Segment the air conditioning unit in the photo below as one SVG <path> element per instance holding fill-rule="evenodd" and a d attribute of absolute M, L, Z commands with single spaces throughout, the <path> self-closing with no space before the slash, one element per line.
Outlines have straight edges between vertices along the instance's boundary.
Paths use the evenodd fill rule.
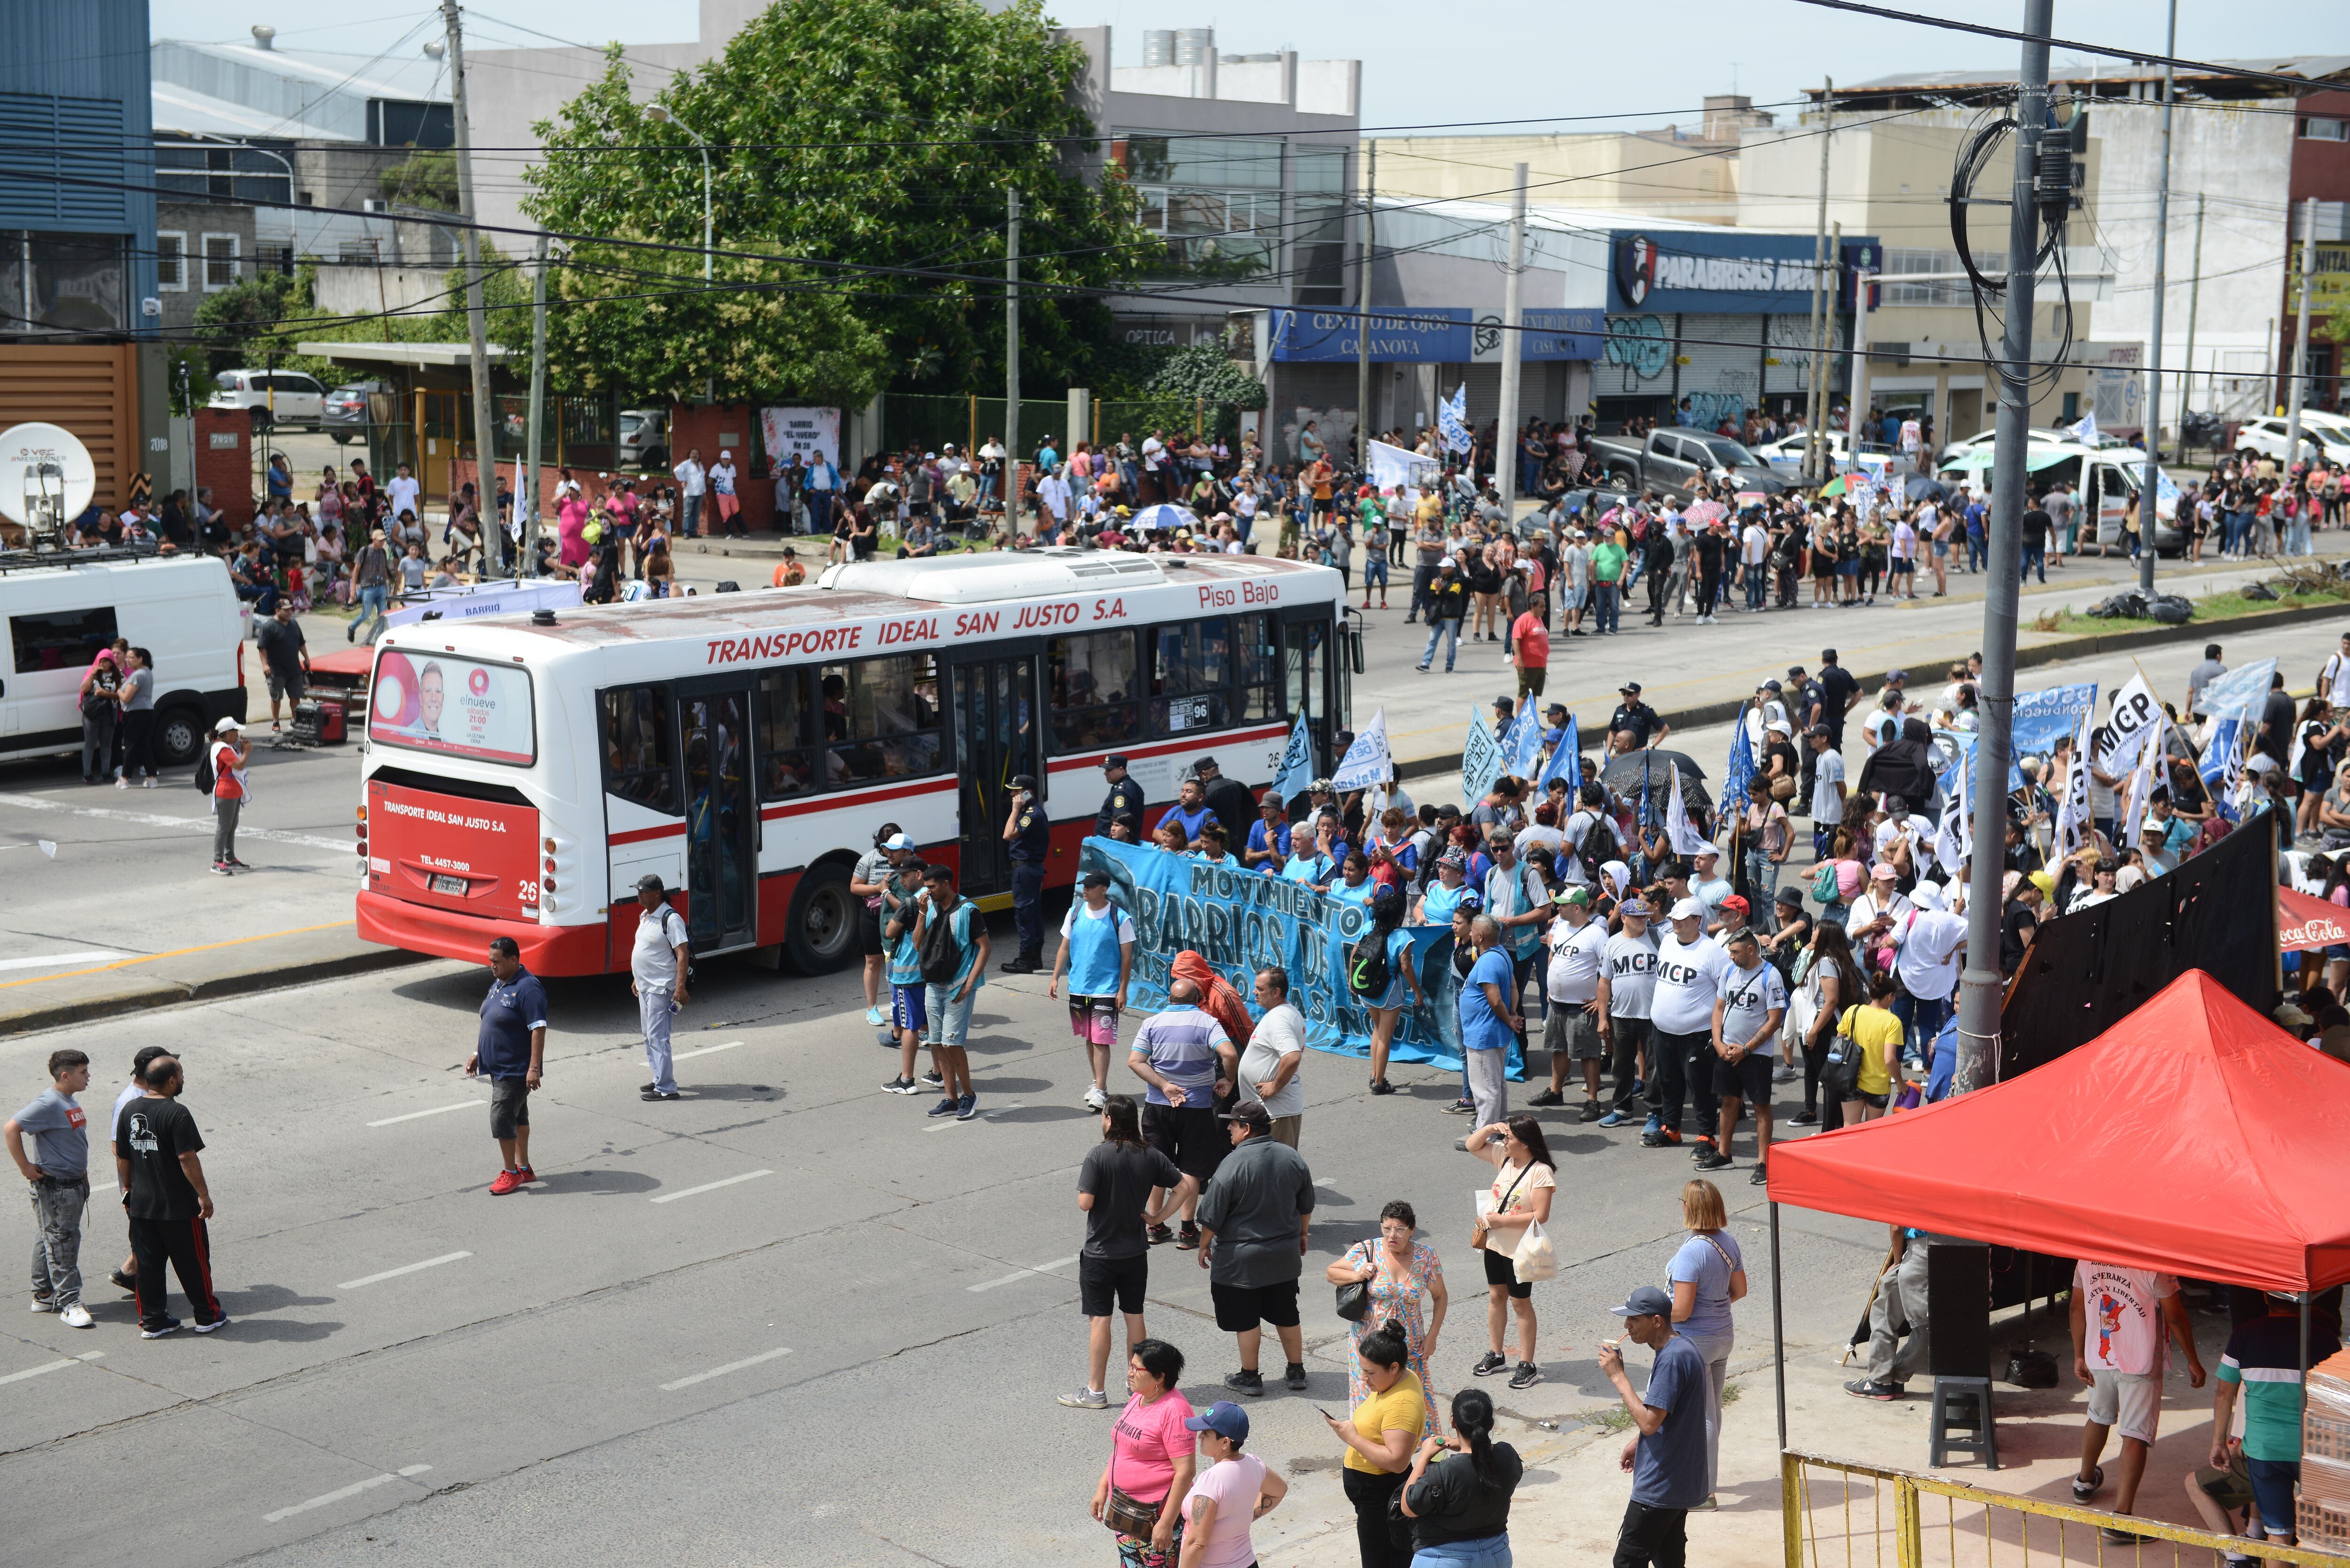
<path fill-rule="evenodd" d="M 380 199 L 368 198 L 362 200 L 362 212 L 368 213 L 389 213 L 390 207 L 390 202 Z"/>

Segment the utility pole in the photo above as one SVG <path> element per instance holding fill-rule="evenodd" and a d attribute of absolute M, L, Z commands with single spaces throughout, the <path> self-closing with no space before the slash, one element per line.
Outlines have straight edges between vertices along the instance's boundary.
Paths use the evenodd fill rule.
<path fill-rule="evenodd" d="M 1524 268 L 1525 229 L 1529 165 L 1522 161 L 1514 166 L 1509 260 L 1505 279 L 1504 323 L 1495 457 L 1498 484 L 1505 527 L 1513 527 L 1516 496 L 1518 430 L 1522 374 L 1523 282 Z"/>
<path fill-rule="evenodd" d="M 518 578 L 525 567 L 536 567 L 541 510 L 541 461 L 546 363 L 546 296 L 548 236 L 542 231 L 535 244 L 531 374 L 525 457 L 515 493 L 523 555 L 515 574 Z"/>
<path fill-rule="evenodd" d="M 2180 447 L 2181 462 L 2185 462 L 2185 417 L 2192 409 L 2192 381 L 2195 362 L 2194 348 L 2199 297 L 2200 263 L 2205 210 L 2205 194 L 2199 192 L 2197 199 L 2197 214 L 2190 282 L 2189 308 L 2182 377 L 2182 431 Z"/>
<path fill-rule="evenodd" d="M 1003 479 L 1003 504 L 1007 528 L 1016 538 L 1020 522 L 1020 489 L 1019 477 L 1020 444 L 1019 270 L 1020 195 L 1016 188 L 1008 191 L 1005 274 L 1006 281 L 1006 410 L 1003 441 L 1006 451 Z"/>
<path fill-rule="evenodd" d="M 2310 322 L 2318 200 L 2313 196 L 2303 205 L 2299 286 L 2295 302 L 2293 350 L 2289 369 L 2288 410 L 2283 476 L 2287 488 L 2291 487 L 2293 468 L 2300 456 Z"/>
<path fill-rule="evenodd" d="M 1846 430 L 1852 472 L 1859 472 L 1858 459 L 1864 434 L 1865 410 L 1867 405 L 1869 296 L 1874 269 L 1866 265 L 1856 266 L 1856 304 L 1848 391 Z M 1837 229 L 1837 239 L 1840 251 L 1840 223 Z"/>
<path fill-rule="evenodd" d="M 2054 0 L 2025 0 L 2014 161 L 1999 383 L 1983 637 L 1982 719 L 1970 775 L 1973 851 L 1970 862 L 1966 958 L 1960 991 L 1956 1090 L 1961 1093 L 1987 1086 L 1996 1078 L 2002 992 L 1998 953 L 2002 934 L 2005 808 L 2012 756 L 2020 548 L 2033 368 L 2034 265 L 2043 210 L 2061 224 L 2070 212 L 2069 146 L 2060 181 L 2037 178 L 2049 112 L 2048 76 Z"/>
<path fill-rule="evenodd" d="M 1826 78 L 1824 84 L 1819 187 L 1815 233 L 1814 270 L 1811 326 L 1812 340 L 1811 374 L 1806 404 L 1806 437 L 1802 471 L 1805 483 L 1816 486 L 1826 482 L 1823 443 L 1827 410 L 1825 389 L 1827 337 L 1823 320 L 1833 320 L 1826 286 L 1828 251 L 1827 218 L 1833 117 L 1833 78 Z"/>
<path fill-rule="evenodd" d="M 477 457 L 476 480 L 487 567 L 494 572 L 502 569 L 506 545 L 502 530 L 491 524 L 495 516 L 494 410 L 491 397 L 477 204 L 474 192 L 460 13 L 456 0 L 442 0 L 451 78 L 455 139 L 455 161 L 463 234 Z"/>
<path fill-rule="evenodd" d="M 1363 225 L 1357 293 L 1357 348 L 1356 462 L 1358 477 L 1367 480 L 1370 468 L 1368 447 L 1373 421 L 1371 405 L 1369 346 L 1373 264 L 1375 250 L 1376 142 L 1367 148 L 1363 191 Z"/>
<path fill-rule="evenodd" d="M 2165 65 L 2161 151 L 2156 220 L 2155 259 L 2151 329 L 2151 365 L 2145 435 L 2147 454 L 2140 496 L 2140 526 L 2139 591 L 2151 598 L 2155 591 L 2161 442 L 2164 307 L 2167 290 L 2168 207 L 2170 185 L 2175 78 L 2175 66 Z M 2177 0 L 2170 0 L 2167 55 L 2175 56 Z"/>

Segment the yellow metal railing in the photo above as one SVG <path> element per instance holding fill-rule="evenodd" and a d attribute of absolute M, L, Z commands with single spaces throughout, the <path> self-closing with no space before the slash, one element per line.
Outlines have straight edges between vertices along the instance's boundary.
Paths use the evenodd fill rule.
<path fill-rule="evenodd" d="M 2030 1497 L 2007 1494 L 1957 1481 L 1792 1449 L 1782 1452 L 1783 1568 L 2030 1568 L 2033 1563 L 2123 1568 L 2207 1568 L 2224 1552 L 2246 1552 L 2257 1559 L 2313 1568 L 2350 1568 L 2350 1556 L 2302 1547 L 2288 1547 Z M 2105 1542 L 2099 1531 L 2106 1526 L 2126 1530 L 2142 1539 L 2126 1545 Z"/>

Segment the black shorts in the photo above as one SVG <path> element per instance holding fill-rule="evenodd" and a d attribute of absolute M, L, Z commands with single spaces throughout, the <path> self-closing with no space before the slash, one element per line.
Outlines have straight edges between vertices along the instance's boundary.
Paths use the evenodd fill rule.
<path fill-rule="evenodd" d="M 1231 1146 L 1230 1137 L 1212 1109 L 1205 1106 L 1173 1106 L 1147 1103 L 1142 1106 L 1142 1129 L 1147 1143 L 1173 1161 L 1180 1172 L 1195 1177 L 1202 1186 L 1212 1177 Z"/>
<path fill-rule="evenodd" d="M 1773 1057 L 1751 1054 L 1734 1063 L 1715 1056 L 1713 1072 L 1713 1091 L 1718 1096 L 1734 1096 L 1751 1105 L 1768 1106 L 1770 1103 L 1772 1075 L 1774 1064 Z"/>
<path fill-rule="evenodd" d="M 882 916 L 879 909 L 866 909 L 859 924 L 860 954 L 867 957 L 884 956 L 887 950 L 884 943 Z"/>
<path fill-rule="evenodd" d="M 1518 1280 L 1514 1272 L 1514 1262 L 1512 1254 L 1496 1252 L 1489 1248 L 1481 1250 L 1487 1285 L 1507 1285 L 1509 1296 L 1519 1299 L 1531 1299 L 1534 1282 Z"/>
<path fill-rule="evenodd" d="M 1274 1284 L 1253 1287 L 1211 1284 L 1217 1327 L 1222 1332 L 1242 1333 L 1266 1324 L 1276 1328 L 1296 1327 L 1299 1324 L 1299 1284 L 1294 1280 Z"/>
<path fill-rule="evenodd" d="M 1127 1258 L 1101 1258 L 1089 1255 L 1080 1256 L 1078 1275 L 1082 1314 L 1088 1317 L 1108 1317 L 1114 1309 L 1127 1314 L 1139 1315 L 1143 1313 L 1148 1272 L 1148 1252 Z"/>
<path fill-rule="evenodd" d="M 515 1137 L 518 1128 L 528 1127 L 527 1096 L 529 1091 L 525 1078 L 501 1078 L 492 1080 L 491 1128 L 494 1138 L 507 1139 Z"/>

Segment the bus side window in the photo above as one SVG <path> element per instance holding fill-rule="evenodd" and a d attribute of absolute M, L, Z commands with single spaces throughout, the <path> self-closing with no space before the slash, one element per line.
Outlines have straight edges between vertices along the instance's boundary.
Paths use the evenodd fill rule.
<path fill-rule="evenodd" d="M 610 689 L 598 694 L 608 792 L 665 815 L 680 815 L 670 692 L 665 684 Z"/>
<path fill-rule="evenodd" d="M 816 773 L 819 743 L 816 735 L 818 708 L 812 696 L 814 671 L 805 668 L 767 670 L 759 676 L 754 699 L 762 801 L 773 801 L 814 792 L 822 786 Z"/>
<path fill-rule="evenodd" d="M 1278 622 L 1269 614 L 1256 613 L 1233 618 L 1240 710 L 1236 722 L 1252 723 L 1278 720 L 1287 716 L 1282 701 L 1281 684 L 1282 667 Z"/>
<path fill-rule="evenodd" d="M 926 652 L 821 667 L 827 784 L 859 784 L 880 778 L 922 775 L 939 770 L 941 754 L 936 659 Z"/>
<path fill-rule="evenodd" d="M 1051 639 L 1046 644 L 1047 680 L 1055 754 L 1079 753 L 1133 742 L 1139 737 L 1135 633 L 1128 629 Z"/>
<path fill-rule="evenodd" d="M 1151 685 L 1153 698 L 1151 718 L 1154 733 L 1170 733 L 1224 727 L 1228 722 L 1228 690 L 1232 678 L 1230 620 L 1214 617 L 1179 625 L 1161 626 L 1152 632 L 1155 654 Z"/>

